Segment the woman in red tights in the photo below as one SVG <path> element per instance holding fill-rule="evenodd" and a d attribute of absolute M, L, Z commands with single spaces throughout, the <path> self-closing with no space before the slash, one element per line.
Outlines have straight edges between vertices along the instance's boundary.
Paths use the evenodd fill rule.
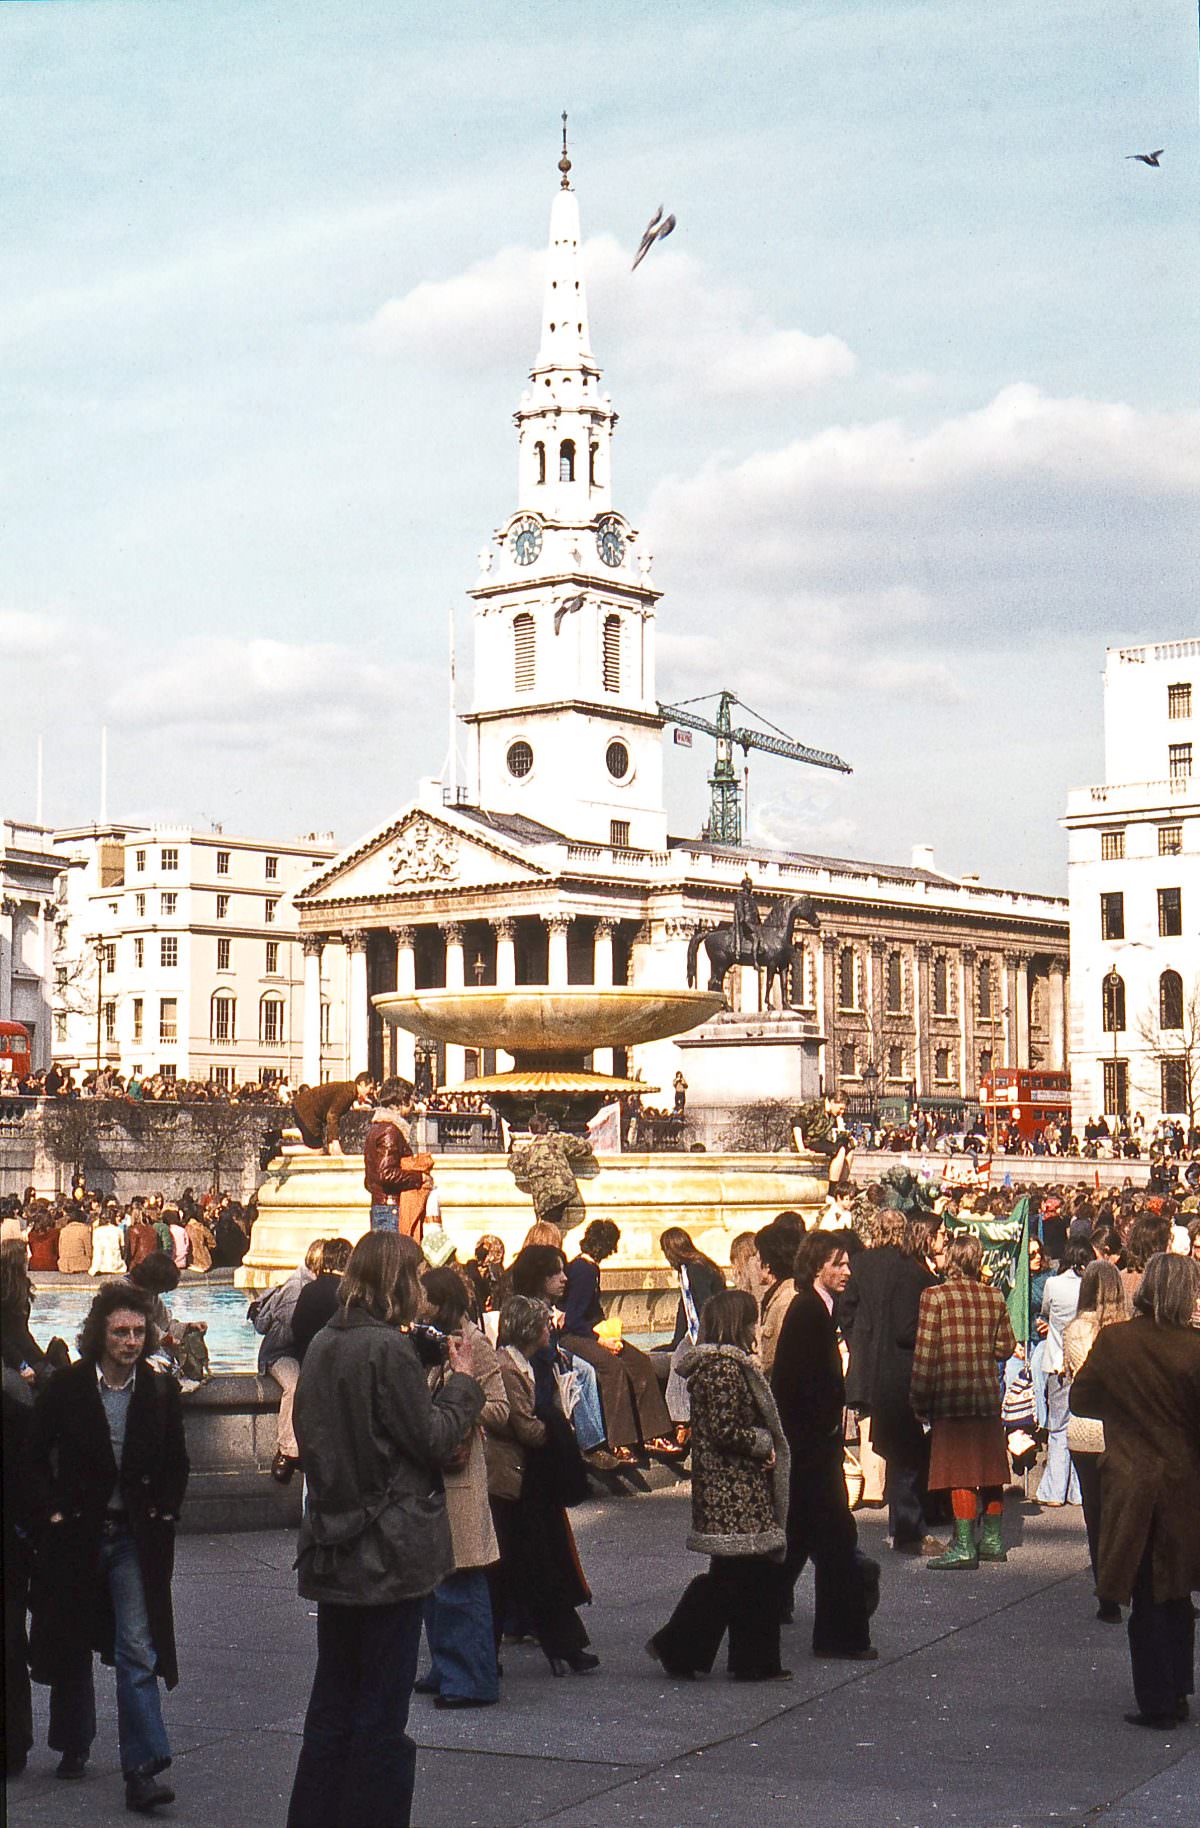
<path fill-rule="evenodd" d="M 1006 1561 L 1002 1535 L 1003 1492 L 1010 1470 L 1001 1416 L 1000 1366 L 1015 1352 L 1016 1342 L 1006 1306 L 999 1292 L 979 1282 L 983 1247 L 975 1235 L 961 1232 L 945 1245 L 942 1283 L 921 1292 L 911 1387 L 911 1405 L 918 1418 L 931 1424 L 929 1490 L 950 1489 L 954 1519 L 954 1539 L 947 1551 L 926 1564 L 934 1570 L 974 1569 L 982 1561 Z M 982 1509 L 982 1520 L 977 1543 L 976 1522 Z"/>

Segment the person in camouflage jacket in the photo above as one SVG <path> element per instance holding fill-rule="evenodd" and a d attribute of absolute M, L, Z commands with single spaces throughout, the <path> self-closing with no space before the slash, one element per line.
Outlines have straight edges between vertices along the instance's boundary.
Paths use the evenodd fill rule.
<path fill-rule="evenodd" d="M 536 1112 L 528 1122 L 532 1141 L 514 1146 L 510 1153 L 509 1166 L 519 1188 L 531 1194 L 537 1219 L 555 1224 L 564 1232 L 580 1223 L 587 1216 L 576 1178 L 575 1167 L 595 1167 L 596 1160 L 589 1143 L 583 1139 L 551 1131 L 547 1118 Z"/>

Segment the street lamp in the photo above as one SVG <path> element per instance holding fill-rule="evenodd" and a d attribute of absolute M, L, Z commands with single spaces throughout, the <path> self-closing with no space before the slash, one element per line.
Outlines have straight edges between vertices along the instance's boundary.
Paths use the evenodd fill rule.
<path fill-rule="evenodd" d="M 95 954 L 97 962 L 97 1000 L 96 1023 L 96 1071 L 98 1076 L 101 1071 L 102 1028 L 103 1024 L 103 991 L 106 950 L 105 942 L 98 938 L 94 943 Z"/>
<path fill-rule="evenodd" d="M 877 1097 L 879 1073 L 872 1059 L 863 1069 L 861 1077 L 865 1095 L 868 1105 L 868 1116 L 873 1130 L 876 1126 L 878 1120 Z"/>

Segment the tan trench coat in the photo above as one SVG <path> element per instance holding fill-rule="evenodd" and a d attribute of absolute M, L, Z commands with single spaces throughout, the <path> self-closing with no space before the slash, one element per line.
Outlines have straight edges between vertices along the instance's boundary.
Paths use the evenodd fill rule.
<path fill-rule="evenodd" d="M 500 1558 L 488 1501 L 488 1475 L 483 1430 L 504 1426 L 510 1411 L 496 1351 L 481 1330 L 468 1320 L 463 1323 L 463 1336 L 471 1343 L 471 1375 L 484 1391 L 484 1406 L 477 1425 L 472 1432 L 466 1465 L 442 1469 L 456 1571 L 486 1567 Z M 440 1381 L 441 1373 L 434 1371 L 430 1377 L 431 1386 Z"/>

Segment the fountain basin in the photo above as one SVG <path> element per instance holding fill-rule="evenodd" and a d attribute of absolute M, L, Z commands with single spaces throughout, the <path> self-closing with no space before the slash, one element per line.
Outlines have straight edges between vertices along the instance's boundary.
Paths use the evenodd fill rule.
<path fill-rule="evenodd" d="M 479 988 L 377 994 L 372 1000 L 385 1019 L 409 1031 L 444 1042 L 557 1059 L 602 1048 L 624 1048 L 680 1034 L 709 1019 L 725 1005 L 720 992 L 682 989 L 649 990 L 638 987 L 573 986 L 559 989 L 531 986 L 511 989 Z"/>

